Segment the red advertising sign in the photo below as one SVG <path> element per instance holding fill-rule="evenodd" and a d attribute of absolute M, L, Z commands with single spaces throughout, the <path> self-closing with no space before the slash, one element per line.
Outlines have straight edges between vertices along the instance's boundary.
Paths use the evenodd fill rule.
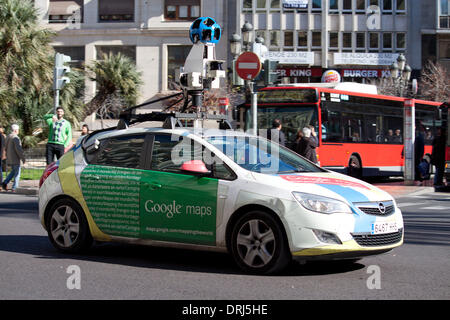
<path fill-rule="evenodd" d="M 236 71 L 239 76 L 240 77 L 245 80 L 252 80 L 257 77 L 260 72 L 262 67 L 260 61 L 259 56 L 252 52 L 244 52 L 237 58 L 236 63 Z"/>
<path fill-rule="evenodd" d="M 292 67 L 288 67 L 290 68 L 278 68 L 277 71 L 281 77 L 321 77 L 322 75 L 322 68 L 308 68 L 296 67 L 298 68 Z"/>

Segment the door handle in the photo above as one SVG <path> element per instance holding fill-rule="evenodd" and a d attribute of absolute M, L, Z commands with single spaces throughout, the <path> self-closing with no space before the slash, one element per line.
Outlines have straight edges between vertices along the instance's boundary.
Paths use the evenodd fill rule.
<path fill-rule="evenodd" d="M 147 187 L 156 190 L 154 189 L 158 189 L 162 188 L 162 185 L 160 183 L 154 182 L 143 182 L 143 185 Z"/>

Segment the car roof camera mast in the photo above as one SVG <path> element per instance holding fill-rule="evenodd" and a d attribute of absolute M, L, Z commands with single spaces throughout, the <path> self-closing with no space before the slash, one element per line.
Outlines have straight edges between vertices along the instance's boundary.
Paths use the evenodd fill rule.
<path fill-rule="evenodd" d="M 215 120 L 219 122 L 219 128 L 226 129 L 233 129 L 227 116 L 209 114 L 202 110 L 204 90 L 215 88 L 220 88 L 220 79 L 225 77 L 225 72 L 222 65 L 225 62 L 221 60 L 216 60 L 215 48 L 215 44 L 219 42 L 222 32 L 221 27 L 217 24 L 215 20 L 209 17 L 200 17 L 191 24 L 189 35 L 193 45 L 186 59 L 184 66 L 179 71 L 179 81 L 184 91 L 141 104 L 124 110 L 121 114 L 117 129 L 126 129 L 132 124 L 139 122 L 152 121 L 164 121 L 163 127 L 168 128 L 183 127 L 180 120 L 192 120 L 195 127 L 202 121 L 207 120 Z M 164 100 L 174 98 L 178 96 L 182 97 L 170 105 L 167 109 L 184 100 L 184 104 L 180 113 L 166 113 L 154 112 L 147 114 L 136 114 L 135 110 L 141 107 Z M 190 109 L 188 108 L 189 102 L 193 105 L 189 108 L 195 113 L 184 113 Z"/>

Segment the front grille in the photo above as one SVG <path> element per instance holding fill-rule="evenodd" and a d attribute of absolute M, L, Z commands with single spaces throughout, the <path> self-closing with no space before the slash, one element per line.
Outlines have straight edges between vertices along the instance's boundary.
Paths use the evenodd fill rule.
<path fill-rule="evenodd" d="M 371 247 L 378 246 L 384 246 L 394 244 L 400 242 L 402 238 L 403 229 L 399 229 L 397 232 L 391 233 L 373 235 L 369 234 L 352 234 L 355 241 L 361 246 Z"/>
<path fill-rule="evenodd" d="M 387 216 L 393 214 L 395 211 L 395 209 L 393 201 L 383 201 L 379 202 L 374 202 L 358 203 L 354 203 L 357 208 L 366 214 L 380 216 Z"/>
<path fill-rule="evenodd" d="M 383 213 L 378 209 L 380 208 L 368 207 L 358 207 L 361 211 L 367 214 L 372 215 L 383 216 L 387 216 L 394 213 L 395 211 L 394 205 L 390 205 L 385 208 L 385 212 Z"/>

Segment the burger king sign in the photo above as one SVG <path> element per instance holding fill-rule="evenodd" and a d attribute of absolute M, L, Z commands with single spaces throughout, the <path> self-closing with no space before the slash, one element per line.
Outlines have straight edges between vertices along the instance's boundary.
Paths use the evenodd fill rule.
<path fill-rule="evenodd" d="M 330 83 L 339 82 L 341 81 L 341 77 L 339 73 L 337 71 L 333 70 L 328 70 L 324 72 L 321 79 L 323 83 Z"/>

